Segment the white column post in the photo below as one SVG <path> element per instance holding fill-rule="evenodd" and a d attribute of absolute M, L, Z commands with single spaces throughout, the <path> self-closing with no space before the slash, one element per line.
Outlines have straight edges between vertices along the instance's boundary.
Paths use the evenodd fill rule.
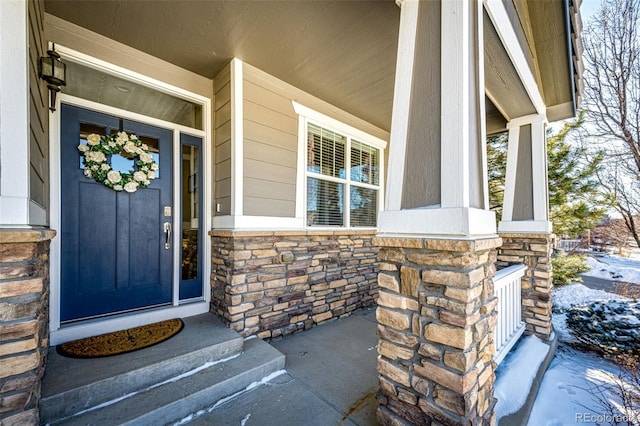
<path fill-rule="evenodd" d="M 0 1 L 0 57 L 5 58 L 0 65 L 0 226 L 24 226 L 29 224 L 29 141 L 30 137 L 29 124 L 29 89 L 28 80 L 29 76 L 28 29 L 27 0 Z"/>
<path fill-rule="evenodd" d="M 386 210 L 379 214 L 378 228 L 381 234 L 438 235 L 466 236 L 495 234 L 495 214 L 488 210 L 485 141 L 483 27 L 482 23 L 483 9 L 482 1 L 450 0 L 439 2 L 404 0 L 402 6 L 391 136 Z M 421 141 L 409 140 L 411 131 L 427 125 L 421 120 L 418 102 L 440 102 L 440 204 L 402 209 L 404 176 L 415 171 L 405 169 L 408 142 L 419 147 Z M 413 95 L 415 78 L 423 71 L 415 67 L 425 64 L 424 56 L 432 53 L 417 50 L 437 30 L 440 34 L 440 68 L 439 85 L 440 99 L 425 98 L 417 101 Z M 432 7 L 440 7 L 440 26 L 425 30 L 421 25 L 420 10 Z M 438 56 L 428 59 L 438 61 Z"/>
<path fill-rule="evenodd" d="M 502 219 L 499 225 L 499 232 L 552 233 L 552 227 L 549 219 L 548 198 L 548 184 L 546 138 L 545 130 L 547 122 L 545 115 L 532 115 L 511 120 L 508 125 L 509 133 L 506 176 Z"/>
<path fill-rule="evenodd" d="M 402 191 L 405 169 L 406 144 L 409 124 L 410 101 L 412 88 L 419 5 L 419 0 L 398 0 L 397 3 L 401 8 L 396 75 L 394 90 L 393 110 L 391 127 L 389 157 L 385 210 L 392 210 L 396 211 L 401 209 Z"/>

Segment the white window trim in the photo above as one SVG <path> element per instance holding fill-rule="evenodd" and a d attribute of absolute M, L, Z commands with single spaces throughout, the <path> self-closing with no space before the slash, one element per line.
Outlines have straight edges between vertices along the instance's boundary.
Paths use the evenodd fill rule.
<path fill-rule="evenodd" d="M 373 229 L 377 227 L 355 227 L 349 226 L 350 220 L 350 208 L 345 208 L 343 217 L 345 223 L 341 226 L 307 226 L 306 207 L 307 203 L 306 184 L 307 177 L 311 177 L 344 184 L 349 188 L 353 186 L 378 190 L 378 212 L 383 211 L 385 200 L 384 160 L 387 142 L 363 131 L 312 109 L 292 101 L 293 109 L 299 116 L 297 172 L 296 211 L 296 218 L 302 218 L 303 226 L 308 229 L 317 230 L 327 229 L 331 230 L 344 229 Z M 379 184 L 375 185 L 351 181 L 350 173 L 346 173 L 346 178 L 337 178 L 307 171 L 307 136 L 309 124 L 313 124 L 342 135 L 346 137 L 345 154 L 345 168 L 350 169 L 350 153 L 351 143 L 353 139 L 380 150 L 379 161 Z M 345 206 L 350 206 L 350 191 L 345 189 L 343 202 Z"/>

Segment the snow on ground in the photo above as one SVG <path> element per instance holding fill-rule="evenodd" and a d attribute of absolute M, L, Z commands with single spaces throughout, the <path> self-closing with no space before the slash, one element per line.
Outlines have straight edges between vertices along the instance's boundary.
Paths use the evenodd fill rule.
<path fill-rule="evenodd" d="M 640 260 L 633 258 L 627 258 L 615 255 L 603 255 L 598 257 L 587 256 L 586 260 L 591 269 L 583 275 L 586 275 L 611 280 L 634 283 L 640 283 Z"/>
<path fill-rule="evenodd" d="M 506 357 L 496 373 L 495 391 L 494 395 L 498 400 L 495 408 L 496 416 L 498 420 L 503 417 L 516 412 L 525 404 L 529 391 L 532 385 L 539 367 L 548 355 L 550 347 L 535 336 L 526 336 L 518 344 L 516 349 Z"/>
<path fill-rule="evenodd" d="M 582 352 L 566 344 L 575 341 L 566 325 L 566 310 L 573 305 L 590 303 L 596 301 L 624 300 L 624 297 L 599 290 L 590 289 L 580 284 L 572 284 L 557 289 L 553 294 L 554 306 L 553 325 L 561 343 L 551 364 L 544 377 L 528 423 L 531 426 L 553 426 L 583 424 L 593 425 L 614 423 L 597 400 L 598 390 L 613 383 L 620 368 L 598 354 Z M 640 283 L 640 262 L 612 256 L 592 264 L 597 268 L 602 268 L 624 275 L 624 280 L 635 277 Z M 606 393 L 605 398 L 615 402 L 616 398 Z M 633 421 L 620 424 L 637 424 Z M 598 276 L 592 270 L 590 275 Z"/>
<path fill-rule="evenodd" d="M 600 424 L 610 424 L 603 418 L 597 418 L 605 415 L 606 411 L 600 407 L 595 398 L 595 389 L 597 385 L 604 383 L 610 383 L 612 379 L 611 374 L 615 375 L 618 370 L 614 364 L 595 354 L 581 352 L 565 345 L 560 345 L 552 362 L 544 377 L 531 413 L 528 424 L 532 426 L 553 426 L 583 424 L 595 425 Z"/>

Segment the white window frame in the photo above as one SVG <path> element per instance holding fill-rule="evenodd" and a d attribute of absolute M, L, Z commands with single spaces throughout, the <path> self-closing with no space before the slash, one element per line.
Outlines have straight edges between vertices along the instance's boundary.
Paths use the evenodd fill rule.
<path fill-rule="evenodd" d="M 299 129 L 297 190 L 296 217 L 302 217 L 305 228 L 314 230 L 323 229 L 376 229 L 377 225 L 373 227 L 350 227 L 350 190 L 352 186 L 378 190 L 378 198 L 377 202 L 378 212 L 382 211 L 384 206 L 384 190 L 385 186 L 384 173 L 384 161 L 387 142 L 354 127 L 304 106 L 292 100 L 295 112 L 299 115 Z M 317 173 L 307 171 L 308 137 L 308 127 L 309 123 L 337 133 L 346 138 L 345 151 L 345 178 L 338 178 Z M 306 190 L 308 177 L 344 184 L 346 188 L 343 192 L 343 226 L 308 226 L 307 221 L 307 195 Z M 350 170 L 351 166 L 351 143 L 354 138 L 358 142 L 379 150 L 379 184 L 375 185 L 361 182 L 352 182 Z"/>

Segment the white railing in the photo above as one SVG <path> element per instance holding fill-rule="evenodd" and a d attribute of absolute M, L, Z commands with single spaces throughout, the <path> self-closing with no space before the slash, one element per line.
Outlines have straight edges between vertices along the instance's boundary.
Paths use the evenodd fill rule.
<path fill-rule="evenodd" d="M 525 329 L 525 325 L 522 320 L 521 311 L 521 280 L 526 270 L 526 265 L 519 264 L 497 271 L 494 277 L 494 293 L 498 300 L 498 304 L 496 309 L 498 312 L 498 319 L 495 331 L 495 349 L 494 359 L 497 364 L 501 362 L 509 351 L 521 336 Z"/>

